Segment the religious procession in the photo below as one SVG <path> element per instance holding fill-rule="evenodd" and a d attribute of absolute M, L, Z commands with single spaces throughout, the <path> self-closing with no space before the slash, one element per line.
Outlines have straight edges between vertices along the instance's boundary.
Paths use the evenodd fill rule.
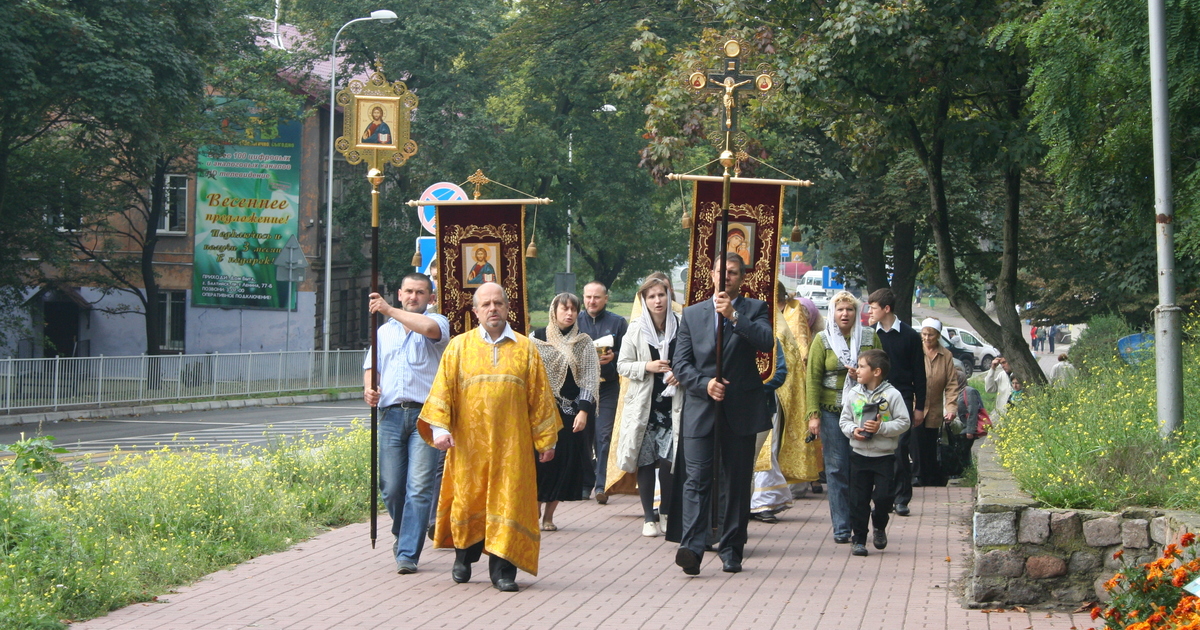
<path fill-rule="evenodd" d="M 500 592 L 518 592 L 518 570 L 537 576 L 541 538 L 559 530 L 554 518 L 562 503 L 593 500 L 602 505 L 619 493 L 638 496 L 643 516 L 639 535 L 677 544 L 664 558 L 689 576 L 699 575 L 704 554 L 715 551 L 726 574 L 742 572 L 750 520 L 774 524 L 799 494 L 827 494 L 833 540 L 855 557 L 887 549 L 890 515 L 910 516 L 914 486 L 943 486 L 970 456 L 971 442 L 985 431 L 961 365 L 942 344 L 942 322 L 928 318 L 916 329 L 896 316 L 893 289 L 877 289 L 863 300 L 846 290 L 833 294 L 823 314 L 811 298 L 794 296 L 781 281 L 780 239 L 786 188 L 812 186 L 808 180 L 742 177 L 746 137 L 737 133 L 738 99 L 769 93 L 775 85 L 771 70 L 742 73 L 743 43 L 733 38 L 721 46 L 722 66 L 692 73 L 688 88 L 721 96 L 721 176 L 682 173 L 669 178 L 694 183 L 693 209 L 681 219 L 691 241 L 683 296 L 663 270 L 641 280 L 628 318 L 608 310 L 609 288 L 600 280 L 586 283 L 581 296 L 567 290 L 552 297 L 546 326 L 530 330 L 524 259 L 537 257 L 532 238 L 523 252 L 526 208 L 550 202 L 538 198 L 482 199 L 481 188 L 496 183 L 480 170 L 468 179 L 475 193 L 408 202 L 435 207 L 435 260 L 400 279 L 395 305 L 377 291 L 370 294 L 373 340 L 364 365 L 364 400 L 371 406 L 377 485 L 390 518 L 397 574 L 417 573 L 424 545 L 454 550 L 451 580 L 470 582 L 474 564 L 487 554 L 489 579 Z M 395 95 L 401 107 L 415 107 L 416 98 L 377 74 L 369 84 L 339 94 L 349 110 L 369 112 L 372 122 L 346 120 L 347 134 L 367 125 L 358 145 L 345 144 L 348 162 L 369 162 L 374 225 L 378 224 L 378 186 L 385 163 L 401 164 L 415 148 L 404 132 L 377 149 L 382 97 Z M 938 454 L 950 423 L 956 423 L 954 459 Z"/>

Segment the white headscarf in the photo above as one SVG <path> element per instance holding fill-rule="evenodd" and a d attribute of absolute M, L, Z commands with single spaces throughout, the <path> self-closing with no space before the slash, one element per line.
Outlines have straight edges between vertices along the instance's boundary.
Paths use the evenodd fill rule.
<path fill-rule="evenodd" d="M 860 349 L 862 334 L 862 327 L 858 304 L 849 293 L 840 292 L 831 298 L 825 324 L 825 333 L 831 349 L 835 354 L 842 365 L 847 368 L 857 368 L 857 359 Z M 837 304 L 845 300 L 842 293 L 849 296 L 855 306 L 855 312 L 849 346 L 834 317 Z M 839 401 L 843 400 L 853 385 L 850 379 L 846 377 Z"/>
<path fill-rule="evenodd" d="M 677 317 L 672 309 L 673 291 L 667 290 L 667 297 L 668 301 L 665 315 L 664 332 L 660 335 L 654 325 L 652 316 L 645 304 L 640 293 L 636 294 L 636 299 L 642 307 L 640 319 L 643 340 L 650 346 L 658 350 L 660 360 L 670 361 L 670 343 L 675 338 L 677 330 Z M 660 396 L 665 397 L 672 397 L 676 392 L 676 388 L 668 383 Z M 664 381 L 670 373 L 664 373 Z"/>

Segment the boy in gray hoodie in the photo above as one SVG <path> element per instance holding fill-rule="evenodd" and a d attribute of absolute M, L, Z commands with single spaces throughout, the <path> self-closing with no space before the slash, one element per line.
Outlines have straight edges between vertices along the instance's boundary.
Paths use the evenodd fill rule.
<path fill-rule="evenodd" d="M 850 519 L 852 531 L 852 554 L 856 556 L 869 555 L 865 546 L 869 519 L 874 529 L 873 544 L 877 550 L 887 547 L 886 527 L 895 498 L 891 489 L 899 437 L 909 429 L 911 421 L 902 394 L 886 380 L 890 367 L 887 353 L 877 348 L 860 352 L 856 371 L 857 382 L 844 397 L 840 423 L 841 430 L 850 439 Z"/>

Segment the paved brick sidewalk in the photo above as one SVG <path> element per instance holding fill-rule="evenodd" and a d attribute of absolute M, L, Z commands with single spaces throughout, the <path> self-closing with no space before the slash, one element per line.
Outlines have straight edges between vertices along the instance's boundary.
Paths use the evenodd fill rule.
<path fill-rule="evenodd" d="M 705 628 L 956 629 L 1065 630 L 1092 626 L 1087 616 L 1043 612 L 989 614 L 960 607 L 957 586 L 970 553 L 967 538 L 970 489 L 917 488 L 911 518 L 892 518 L 889 549 L 863 558 L 851 557 L 848 546 L 833 544 L 824 496 L 803 498 L 773 526 L 752 521 L 744 573 L 723 574 L 715 554 L 706 554 L 700 577 L 688 578 L 673 563 L 675 546 L 659 538 L 641 538 L 640 507 L 635 497 L 616 496 L 604 507 L 592 501 L 563 504 L 555 517 L 561 531 L 544 535 L 540 576 L 519 575 L 520 594 L 501 594 L 489 586 L 485 561 L 476 565 L 473 582 L 457 586 L 449 578 L 453 552 L 426 548 L 419 574 L 397 576 L 390 554 L 391 539 L 384 521 L 377 550 L 370 550 L 366 524 L 343 527 L 284 551 L 212 575 L 157 602 L 131 606 L 74 627 L 80 630 L 231 630 L 244 628 L 302 630 L 446 628 L 601 628 L 610 629 Z"/>

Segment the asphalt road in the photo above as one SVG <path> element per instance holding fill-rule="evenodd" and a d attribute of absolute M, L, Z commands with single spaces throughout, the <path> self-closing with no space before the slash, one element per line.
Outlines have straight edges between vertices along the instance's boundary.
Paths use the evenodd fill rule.
<path fill-rule="evenodd" d="M 23 432 L 27 438 L 40 434 L 56 437 L 55 444 L 69 449 L 73 455 L 110 453 L 115 445 L 126 451 L 178 446 L 221 448 L 237 443 L 263 444 L 281 436 L 298 434 L 303 431 L 318 435 L 339 427 L 349 427 L 354 418 L 368 419 L 371 411 L 362 401 L 345 400 L 292 406 L 276 406 L 153 414 L 131 417 L 51 423 L 38 426 L 22 425 L 0 426 L 0 445 L 10 444 L 20 439 Z M 0 456 L 9 454 L 4 451 L 0 451 Z"/>

